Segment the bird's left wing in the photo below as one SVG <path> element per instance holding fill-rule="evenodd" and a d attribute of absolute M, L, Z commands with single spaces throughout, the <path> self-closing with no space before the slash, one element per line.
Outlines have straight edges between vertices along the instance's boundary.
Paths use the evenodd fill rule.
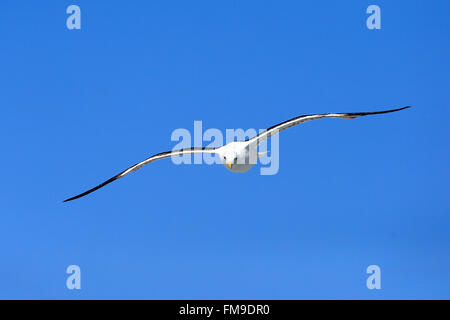
<path fill-rule="evenodd" d="M 257 144 L 264 140 L 269 138 L 279 132 L 291 127 L 302 123 L 307 121 L 319 119 L 327 117 L 334 118 L 353 119 L 362 116 L 380 114 L 389 113 L 398 111 L 411 107 L 407 106 L 401 108 L 381 111 L 373 112 L 367 112 L 345 113 L 328 113 L 322 114 L 304 115 L 296 117 L 271 127 L 267 129 L 267 130 L 252 138 L 247 140 L 250 143 L 255 143 Z"/>
<path fill-rule="evenodd" d="M 65 202 L 77 199 L 86 195 L 118 179 L 123 177 L 128 174 L 139 169 L 143 166 L 150 163 L 160 159 L 186 154 L 203 153 L 215 153 L 216 148 L 200 148 L 195 147 L 191 148 L 183 149 L 159 153 L 148 158 L 132 166 L 118 174 L 95 187 L 87 191 L 73 197 L 67 199 L 62 202 Z"/>

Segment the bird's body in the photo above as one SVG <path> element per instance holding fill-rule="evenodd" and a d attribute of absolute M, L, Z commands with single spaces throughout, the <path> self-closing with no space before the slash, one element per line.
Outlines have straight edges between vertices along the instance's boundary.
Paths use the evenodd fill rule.
<path fill-rule="evenodd" d="M 216 148 L 216 152 L 220 158 L 224 166 L 230 171 L 237 173 L 243 173 L 248 171 L 256 164 L 257 154 L 257 144 L 251 144 L 247 141 L 234 141 L 236 142 L 231 142 L 224 146 L 217 149 Z"/>
<path fill-rule="evenodd" d="M 230 171 L 237 173 L 243 173 L 248 171 L 257 163 L 257 159 L 262 155 L 258 153 L 258 146 L 261 142 L 282 131 L 293 126 L 300 124 L 307 121 L 319 119 L 327 117 L 334 118 L 353 119 L 362 116 L 389 113 L 399 111 L 410 107 L 409 106 L 401 108 L 374 112 L 342 113 L 328 113 L 322 114 L 304 115 L 296 117 L 271 127 L 253 138 L 242 141 L 231 142 L 222 147 L 214 148 L 192 148 L 176 150 L 160 153 L 152 156 L 134 165 L 106 181 L 99 185 L 85 192 L 71 198 L 64 200 L 64 202 L 73 200 L 84 196 L 140 168 L 145 165 L 160 159 L 187 154 L 204 153 L 217 154 L 220 158 L 224 166 Z"/>

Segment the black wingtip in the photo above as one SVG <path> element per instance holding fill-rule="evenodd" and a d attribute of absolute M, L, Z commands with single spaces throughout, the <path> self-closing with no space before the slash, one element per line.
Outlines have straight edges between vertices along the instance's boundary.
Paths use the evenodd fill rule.
<path fill-rule="evenodd" d="M 389 110 L 386 111 L 388 112 L 394 112 L 402 110 L 409 108 L 410 108 L 412 107 L 408 105 L 408 106 L 403 107 L 395 109 Z"/>
<path fill-rule="evenodd" d="M 95 191 L 100 188 L 120 178 L 121 173 L 117 175 L 104 182 L 97 186 L 87 191 L 73 197 L 67 199 L 63 201 L 63 203 L 66 202 L 74 200 L 82 197 Z"/>
<path fill-rule="evenodd" d="M 409 108 L 411 108 L 411 106 L 407 106 L 399 108 L 386 110 L 373 112 L 369 112 L 353 113 L 348 113 L 348 115 L 353 116 L 362 116 L 371 115 L 384 114 L 391 113 L 403 110 Z"/>
<path fill-rule="evenodd" d="M 63 203 L 71 201 L 81 197 L 81 195 L 78 195 L 80 196 L 76 196 L 71 198 L 66 199 L 62 201 Z"/>

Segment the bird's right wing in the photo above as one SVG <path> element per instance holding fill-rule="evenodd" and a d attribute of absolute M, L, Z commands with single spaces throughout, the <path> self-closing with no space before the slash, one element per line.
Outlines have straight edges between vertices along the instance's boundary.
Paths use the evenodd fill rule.
<path fill-rule="evenodd" d="M 73 197 L 69 198 L 63 201 L 65 202 L 77 199 L 86 195 L 118 179 L 123 177 L 128 174 L 139 169 L 143 166 L 150 163 L 160 159 L 186 154 L 205 153 L 211 153 L 209 154 L 215 153 L 216 148 L 202 148 L 192 147 L 194 148 L 183 149 L 170 151 L 157 154 L 150 157 L 132 166 L 97 186 L 87 191 Z"/>
<path fill-rule="evenodd" d="M 352 119 L 362 116 L 380 114 L 389 113 L 399 111 L 410 107 L 408 106 L 401 108 L 381 111 L 371 112 L 340 113 L 329 113 L 319 114 L 305 115 L 299 116 L 278 124 L 269 128 L 265 131 L 254 137 L 248 140 L 250 143 L 254 143 L 258 144 L 262 141 L 271 137 L 279 132 L 291 127 L 302 123 L 307 121 L 319 119 L 327 117 L 331 118 L 335 118 Z"/>

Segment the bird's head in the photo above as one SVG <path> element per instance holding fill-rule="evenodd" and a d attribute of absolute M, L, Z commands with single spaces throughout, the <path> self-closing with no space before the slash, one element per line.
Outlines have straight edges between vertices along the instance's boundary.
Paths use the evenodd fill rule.
<path fill-rule="evenodd" d="M 225 166 L 229 169 L 232 169 L 233 165 L 237 163 L 237 155 L 233 153 L 234 154 L 230 154 L 224 155 L 222 157 L 222 161 Z"/>

